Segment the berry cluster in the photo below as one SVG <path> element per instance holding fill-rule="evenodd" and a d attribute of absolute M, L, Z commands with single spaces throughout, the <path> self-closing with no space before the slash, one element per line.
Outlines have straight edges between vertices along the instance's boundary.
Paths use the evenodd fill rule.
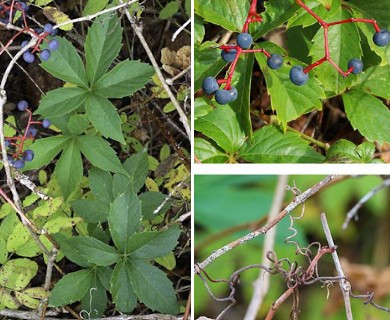
<path fill-rule="evenodd" d="M 8 149 L 7 151 L 8 155 L 8 159 L 11 165 L 12 165 L 17 169 L 21 169 L 25 166 L 25 162 L 33 161 L 34 156 L 34 152 L 29 149 L 24 150 L 24 144 L 27 139 L 34 139 L 38 132 L 37 128 L 33 126 L 35 124 L 40 125 L 44 128 L 50 128 L 51 122 L 47 119 L 40 121 L 34 121 L 32 118 L 32 112 L 28 108 L 28 101 L 22 100 L 17 103 L 17 109 L 22 112 L 28 112 L 29 116 L 27 124 L 23 134 L 20 136 L 9 137 L 5 137 L 5 145 Z"/>
<path fill-rule="evenodd" d="M 249 24 L 255 22 L 261 22 L 263 18 L 256 12 L 257 0 L 252 0 L 248 15 L 242 31 L 237 37 L 236 41 L 236 45 L 224 45 L 220 46 L 222 59 L 231 64 L 229 69 L 227 79 L 217 79 L 213 77 L 207 77 L 203 82 L 202 88 L 204 93 L 209 95 L 214 94 L 216 101 L 220 104 L 226 104 L 236 99 L 238 94 L 236 89 L 230 85 L 238 59 L 241 54 L 257 52 L 263 53 L 267 58 L 267 65 L 272 69 L 279 69 L 283 64 L 283 58 L 278 54 L 271 54 L 263 49 L 250 49 L 253 42 L 252 36 L 248 32 Z M 382 47 L 387 46 L 390 42 L 390 32 L 385 29 L 381 30 L 375 20 L 352 18 L 329 23 L 323 20 L 300 0 L 296 0 L 296 3 L 304 9 L 315 18 L 324 30 L 325 48 L 325 56 L 305 68 L 302 66 L 293 66 L 290 71 L 290 78 L 291 82 L 298 86 L 304 85 L 309 79 L 309 71 L 327 61 L 341 74 L 345 77 L 351 74 L 357 74 L 363 71 L 363 64 L 360 59 L 354 58 L 349 61 L 347 68 L 345 72 L 331 59 L 329 47 L 328 29 L 332 26 L 341 24 L 361 22 L 372 24 L 376 31 L 373 37 L 373 42 L 378 46 Z M 220 89 L 221 84 L 225 84 L 224 89 Z"/>
<path fill-rule="evenodd" d="M 354 58 L 350 60 L 347 67 L 347 71 L 344 72 L 331 58 L 329 47 L 329 43 L 328 30 L 331 26 L 348 23 L 354 23 L 359 22 L 372 24 L 376 31 L 373 37 L 373 42 L 378 46 L 382 47 L 387 46 L 390 42 L 390 32 L 385 29 L 381 30 L 375 20 L 353 18 L 332 22 L 326 22 L 316 14 L 300 0 L 296 0 L 296 3 L 308 12 L 312 16 L 315 18 L 324 30 L 324 38 L 325 42 L 324 49 L 325 53 L 324 57 L 313 63 L 305 68 L 301 66 L 294 66 L 290 71 L 290 79 L 295 85 L 300 86 L 305 84 L 309 79 L 308 72 L 318 66 L 327 61 L 342 75 L 345 77 L 352 73 L 355 74 L 362 72 L 363 68 L 363 64 L 361 60 L 357 58 Z"/>
<path fill-rule="evenodd" d="M 23 60 L 28 63 L 33 63 L 35 60 L 35 54 L 39 53 L 41 60 L 45 61 L 49 59 L 51 55 L 51 52 L 57 50 L 59 47 L 59 41 L 54 38 L 48 38 L 49 36 L 53 37 L 57 35 L 58 30 L 54 28 L 52 24 L 48 23 L 43 26 L 43 28 L 38 28 L 34 29 L 29 27 L 27 23 L 27 17 L 26 13 L 29 9 L 28 5 L 21 1 L 4 1 L 0 2 L 0 24 L 8 25 L 13 23 L 17 14 L 19 18 L 16 20 L 22 20 L 22 28 L 14 26 L 13 29 L 18 31 L 7 43 L 0 51 L 0 55 L 7 49 L 10 44 L 14 42 L 16 38 L 22 34 L 27 34 L 37 39 L 36 44 L 30 49 L 23 53 Z M 40 44 L 44 41 L 48 43 L 48 48 L 43 50 L 39 48 Z M 21 47 L 24 48 L 30 42 L 26 40 L 21 43 Z"/>
<path fill-rule="evenodd" d="M 20 18 L 23 14 L 29 10 L 29 7 L 25 2 L 21 1 L 13 1 L 13 3 L 9 4 L 6 3 L 10 1 L 6 1 L 4 2 L 0 2 L 0 22 L 4 24 L 12 23 L 16 16 L 17 16 L 18 12 L 23 13 L 19 16 L 19 20 Z"/>
<path fill-rule="evenodd" d="M 38 44 L 33 47 L 31 51 L 24 52 L 23 56 L 23 60 L 28 63 L 34 63 L 35 59 L 34 53 L 40 51 L 38 47 L 39 43 L 39 39 L 45 39 L 48 35 L 55 36 L 57 33 L 57 29 L 53 29 L 53 25 L 46 23 L 43 29 L 39 28 L 35 29 L 34 32 L 38 38 Z M 47 49 L 42 50 L 39 55 L 42 61 L 47 61 L 51 56 L 51 51 L 56 51 L 59 47 L 59 42 L 56 38 L 49 40 Z M 28 40 L 24 40 L 21 45 L 22 48 L 28 44 Z"/>
<path fill-rule="evenodd" d="M 271 54 L 264 49 L 250 49 L 253 43 L 253 38 L 248 32 L 250 22 L 251 23 L 263 21 L 261 17 L 257 12 L 257 0 L 252 0 L 248 14 L 241 33 L 237 35 L 236 41 L 236 45 L 223 45 L 218 48 L 221 49 L 221 56 L 223 60 L 231 64 L 229 69 L 227 78 L 218 80 L 213 77 L 207 77 L 203 82 L 202 86 L 203 92 L 209 95 L 215 94 L 215 100 L 220 104 L 226 104 L 235 100 L 238 95 L 237 89 L 232 86 L 231 83 L 238 60 L 241 54 L 260 52 L 264 54 L 267 58 L 267 64 L 272 69 L 279 69 L 283 63 L 283 58 L 278 54 Z M 225 84 L 224 88 L 220 89 L 220 84 Z"/>

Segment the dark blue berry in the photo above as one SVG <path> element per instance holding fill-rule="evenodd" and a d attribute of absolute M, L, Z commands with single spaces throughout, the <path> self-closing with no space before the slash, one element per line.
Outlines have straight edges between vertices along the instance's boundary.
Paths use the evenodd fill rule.
<path fill-rule="evenodd" d="M 59 47 L 59 41 L 56 39 L 54 39 L 50 41 L 48 45 L 48 48 L 53 51 L 57 50 Z"/>
<path fill-rule="evenodd" d="M 53 30 L 53 25 L 49 23 L 48 23 L 46 24 L 45 24 L 43 29 L 45 33 L 49 33 L 50 34 Z"/>
<path fill-rule="evenodd" d="M 239 33 L 237 37 L 237 45 L 241 47 L 243 49 L 247 49 L 252 45 L 253 41 L 253 40 L 252 36 L 248 33 Z"/>
<path fill-rule="evenodd" d="M 49 128 L 51 124 L 51 123 L 48 119 L 44 119 L 42 122 L 42 127 L 47 128 Z"/>
<path fill-rule="evenodd" d="M 233 87 L 229 90 L 227 90 L 221 89 L 223 90 L 218 90 L 215 94 L 215 99 L 219 104 L 223 105 L 235 100 L 237 98 L 238 94 L 237 89 Z"/>
<path fill-rule="evenodd" d="M 51 54 L 50 51 L 45 49 L 46 50 L 43 50 L 40 54 L 40 58 L 41 56 L 42 61 L 46 61 L 50 58 Z"/>
<path fill-rule="evenodd" d="M 219 88 L 219 86 L 216 79 L 213 77 L 206 77 L 208 78 L 204 79 L 202 86 L 203 92 L 209 95 L 215 93 Z"/>
<path fill-rule="evenodd" d="M 23 159 L 27 162 L 32 161 L 34 158 L 34 152 L 32 150 L 28 149 L 25 152 Z"/>
<path fill-rule="evenodd" d="M 28 128 L 27 135 L 29 137 L 35 137 L 37 133 L 37 129 L 35 127 L 31 126 Z"/>
<path fill-rule="evenodd" d="M 363 62 L 359 59 L 358 59 L 354 58 L 356 59 L 351 59 L 348 63 L 348 68 L 349 70 L 352 66 L 353 68 L 352 73 L 355 74 L 361 73 L 363 69 Z"/>
<path fill-rule="evenodd" d="M 290 79 L 295 85 L 300 86 L 304 84 L 308 81 L 308 77 L 309 77 L 307 73 L 304 73 L 303 68 L 302 66 L 294 66 L 290 71 Z"/>
<path fill-rule="evenodd" d="M 25 162 L 24 159 L 19 159 L 13 162 L 13 166 L 17 169 L 21 169 L 25 166 Z"/>
<path fill-rule="evenodd" d="M 10 146 L 10 141 L 9 140 L 5 140 L 5 146 L 8 147 Z"/>
<path fill-rule="evenodd" d="M 33 31 L 35 31 L 35 33 L 40 34 L 44 31 L 43 28 L 37 28 Z"/>
<path fill-rule="evenodd" d="M 25 111 L 28 107 L 28 102 L 24 100 L 22 100 L 17 103 L 17 107 L 19 111 Z"/>
<path fill-rule="evenodd" d="M 21 10 L 26 12 L 27 11 L 29 10 L 29 6 L 25 3 L 21 1 L 19 1 L 20 6 Z"/>
<path fill-rule="evenodd" d="M 279 69 L 283 64 L 283 59 L 281 55 L 277 54 L 271 54 L 271 56 L 267 61 L 267 65 L 272 69 Z"/>
<path fill-rule="evenodd" d="M 225 49 L 221 50 L 221 56 L 224 61 L 229 62 L 233 62 L 236 56 L 237 50 L 232 45 L 232 49 L 227 50 Z"/>
<path fill-rule="evenodd" d="M 381 46 L 382 47 L 388 45 L 390 41 L 390 33 L 387 29 L 383 29 L 378 32 L 375 33 L 373 37 L 373 41 L 377 46 Z"/>
<path fill-rule="evenodd" d="M 35 60 L 35 56 L 31 53 L 29 51 L 25 51 L 27 52 L 24 52 L 23 56 L 23 60 L 28 63 L 33 63 Z"/>
<path fill-rule="evenodd" d="M 30 41 L 26 40 L 21 43 L 21 47 L 24 48 L 29 42 Z"/>
<path fill-rule="evenodd" d="M 53 29 L 53 30 L 50 35 L 54 37 L 55 36 L 58 34 L 58 29 Z"/>

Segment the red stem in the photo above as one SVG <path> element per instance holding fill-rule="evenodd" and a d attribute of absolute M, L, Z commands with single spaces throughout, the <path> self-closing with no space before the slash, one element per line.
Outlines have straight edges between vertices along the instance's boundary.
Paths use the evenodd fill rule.
<path fill-rule="evenodd" d="M 329 47 L 329 40 L 328 31 L 329 27 L 342 24 L 349 23 L 353 23 L 360 22 L 372 24 L 378 33 L 380 29 L 376 21 L 371 19 L 351 18 L 329 23 L 325 21 L 320 17 L 316 14 L 307 6 L 300 0 L 296 0 L 296 3 L 303 8 L 312 16 L 313 16 L 324 29 L 324 46 L 325 56 L 310 65 L 304 69 L 304 73 L 307 73 L 324 62 L 327 61 L 344 77 L 348 76 L 353 70 L 353 67 L 349 68 L 346 72 L 342 71 L 340 67 L 331 59 Z"/>

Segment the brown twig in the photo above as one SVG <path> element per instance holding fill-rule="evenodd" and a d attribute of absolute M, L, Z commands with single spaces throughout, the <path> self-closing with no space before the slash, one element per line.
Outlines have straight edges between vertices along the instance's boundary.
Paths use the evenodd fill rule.
<path fill-rule="evenodd" d="M 305 282 L 310 280 L 313 276 L 317 267 L 319 260 L 327 253 L 331 253 L 335 252 L 335 247 L 322 247 L 317 253 L 311 262 L 307 269 L 302 276 L 297 275 L 297 280 L 294 285 L 290 287 L 273 303 L 265 319 L 266 320 L 272 320 L 276 311 L 283 302 L 285 302 L 288 297 L 295 292 L 299 285 L 305 284 Z"/>
<path fill-rule="evenodd" d="M 315 194 L 330 182 L 334 177 L 334 175 L 329 175 L 318 183 L 312 187 L 303 192 L 294 198 L 294 200 L 279 213 L 276 218 L 271 221 L 261 228 L 250 233 L 245 236 L 234 241 L 215 251 L 207 258 L 202 262 L 195 265 L 194 269 L 195 274 L 199 274 L 206 266 L 213 262 L 216 258 L 245 243 L 260 235 L 264 234 L 277 224 L 281 220 L 299 205 Z"/>

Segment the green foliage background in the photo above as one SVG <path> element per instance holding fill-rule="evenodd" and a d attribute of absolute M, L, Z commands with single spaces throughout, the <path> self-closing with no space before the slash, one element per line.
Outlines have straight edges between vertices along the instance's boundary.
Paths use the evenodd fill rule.
<path fill-rule="evenodd" d="M 384 102 L 390 98 L 390 45 L 378 48 L 371 39 L 375 31 L 372 25 L 361 23 L 352 23 L 336 25 L 329 28 L 330 52 L 332 60 L 345 71 L 350 58 L 362 58 L 365 67 L 362 74 L 343 77 L 327 62 L 310 71 L 309 82 L 300 87 L 293 85 L 289 78 L 289 71 L 293 65 L 307 65 L 316 61 L 324 56 L 324 34 L 316 20 L 292 0 L 264 1 L 263 22 L 250 24 L 250 31 L 255 42 L 253 49 L 265 48 L 268 52 L 281 54 L 284 58 L 284 64 L 279 70 L 273 70 L 268 67 L 266 57 L 261 53 L 249 54 L 242 55 L 238 61 L 232 81 L 239 93 L 238 99 L 223 107 L 210 98 L 195 96 L 195 131 L 201 133 L 195 139 L 195 154 L 202 163 L 229 163 L 242 162 L 265 163 L 316 163 L 329 162 L 342 163 L 346 162 L 367 163 L 374 162 L 375 142 L 381 145 L 390 141 L 388 126 L 390 122 L 390 110 Z M 209 76 L 223 78 L 226 72 L 226 63 L 220 56 L 219 43 L 212 41 L 215 26 L 237 33 L 241 32 L 248 10 L 250 2 L 246 0 L 234 1 L 218 0 L 214 1 L 196 0 L 194 5 L 195 12 L 194 85 L 195 92 L 201 88 L 203 80 Z M 353 142 L 338 138 L 328 143 L 340 143 L 347 152 L 341 152 L 341 148 L 330 148 L 320 139 L 316 141 L 289 128 L 292 122 L 316 110 L 323 110 L 323 101 L 340 97 L 342 101 L 341 111 L 345 113 L 352 128 L 364 137 L 367 143 L 357 146 Z M 353 18 L 372 18 L 377 20 L 380 28 L 388 28 L 390 19 L 390 4 L 387 0 L 375 1 L 375 6 L 359 0 L 346 1 L 332 0 L 328 1 L 305 1 L 306 5 L 326 21 L 330 22 Z M 250 107 L 253 100 L 251 86 L 253 70 L 257 70 L 258 65 L 265 79 L 267 92 L 270 97 L 270 106 L 275 115 L 268 123 L 262 123 L 260 128 L 252 124 L 251 112 L 255 118 L 260 116 Z M 265 41 L 263 37 L 271 31 L 285 27 L 285 42 L 281 46 Z"/>
<path fill-rule="evenodd" d="M 294 238 L 303 246 L 312 241 L 320 241 L 323 246 L 327 244 L 320 221 L 320 214 L 325 211 L 340 257 L 347 257 L 350 262 L 368 265 L 378 269 L 390 266 L 389 235 L 385 226 L 389 223 L 389 211 L 390 193 L 389 188 L 382 189 L 359 210 L 359 222 L 352 221 L 344 232 L 341 226 L 349 209 L 369 191 L 383 181 L 380 176 L 358 176 L 347 178 L 343 181 L 331 184 L 305 203 L 305 216 L 293 224 L 299 234 Z M 227 235 L 214 242 L 207 242 L 209 238 L 232 227 L 245 223 L 256 221 L 265 216 L 270 208 L 276 183 L 277 176 L 239 175 L 197 175 L 194 182 L 195 188 L 195 262 L 202 261 L 215 250 L 252 230 L 246 230 Z M 330 290 L 330 297 L 327 302 L 327 290 L 319 285 L 312 285 L 301 289 L 300 300 L 301 319 L 316 319 L 320 318 L 345 319 L 345 309 L 332 300 L 339 290 L 338 286 Z M 263 237 L 260 236 L 220 257 L 205 268 L 208 274 L 215 279 L 227 278 L 236 270 L 250 264 L 261 263 Z M 252 293 L 252 281 L 258 277 L 258 270 L 242 272 L 237 297 L 238 302 L 226 316 L 230 319 L 242 319 Z M 195 276 L 195 315 L 215 316 L 228 304 L 213 301 L 209 296 L 201 280 Z M 295 246 L 284 244 L 284 239 L 292 232 L 287 230 L 290 220 L 285 218 L 277 226 L 277 232 L 275 250 L 279 258 L 286 257 L 302 263 L 301 257 L 295 255 Z M 258 318 L 263 320 L 270 306 L 286 288 L 279 276 L 271 276 L 271 283 L 269 291 L 263 304 Z M 370 306 L 365 306 L 361 300 L 352 299 L 354 319 L 366 319 L 371 316 L 377 319 L 387 319 L 387 313 L 377 310 Z M 295 176 L 289 176 L 289 186 L 296 186 L 303 192 L 321 180 L 322 176 Z M 325 256 L 320 264 L 320 273 L 333 275 L 335 271 L 331 256 Z M 275 319 L 288 319 L 293 300 L 289 299 L 277 311 Z M 211 284 L 212 292 L 218 297 L 226 296 L 228 292 L 225 284 Z M 390 302 L 389 292 L 387 297 L 378 302 L 386 307 Z M 294 197 L 288 190 L 284 204 L 288 204 Z M 298 217 L 302 209 L 298 207 L 292 214 Z"/>

